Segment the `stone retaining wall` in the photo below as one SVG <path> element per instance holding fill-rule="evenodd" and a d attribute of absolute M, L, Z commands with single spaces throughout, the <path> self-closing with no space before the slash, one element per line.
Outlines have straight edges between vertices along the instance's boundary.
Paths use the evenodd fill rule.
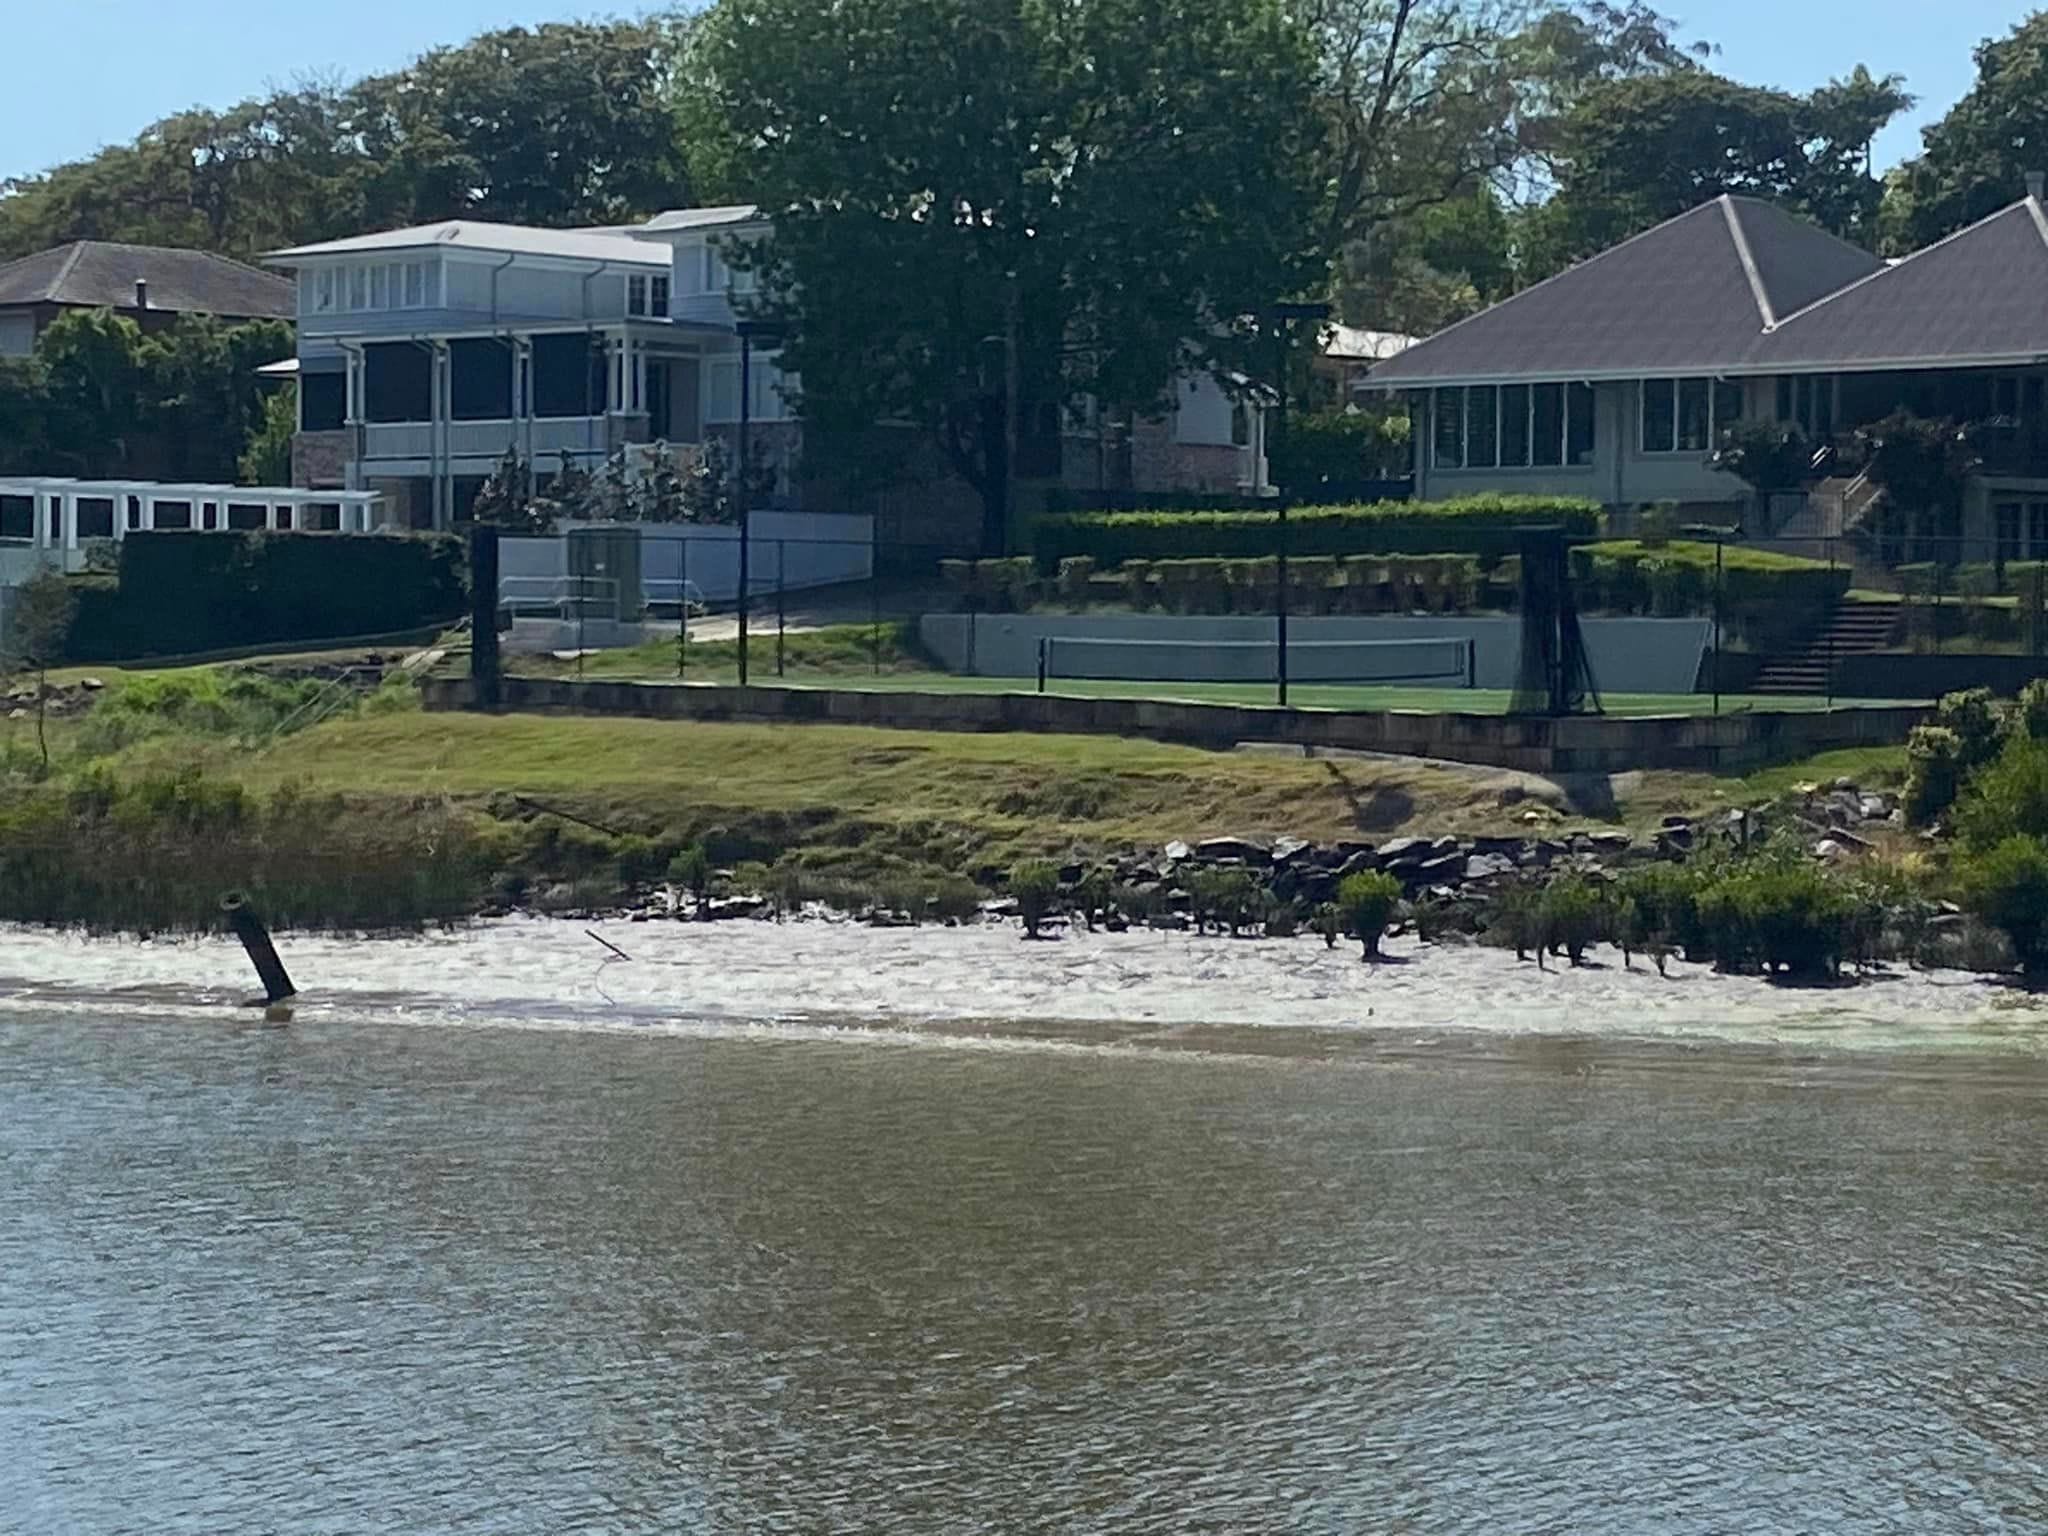
<path fill-rule="evenodd" d="M 1256 742 L 1425 756 L 1546 774 L 1644 769 L 1735 770 L 1839 748 L 1899 744 L 1928 711 L 1921 706 L 1850 709 L 1827 713 L 1737 713 L 1714 717 L 1573 717 L 1561 719 L 1389 711 L 1355 712 L 1016 693 L 972 694 L 575 681 L 508 677 L 503 680 L 504 707 L 513 712 L 613 715 L 671 719 L 854 724 L 905 729 L 1110 734 L 1166 740 L 1220 749 Z M 467 709 L 473 696 L 468 679 L 436 679 L 422 685 L 426 709 Z"/>

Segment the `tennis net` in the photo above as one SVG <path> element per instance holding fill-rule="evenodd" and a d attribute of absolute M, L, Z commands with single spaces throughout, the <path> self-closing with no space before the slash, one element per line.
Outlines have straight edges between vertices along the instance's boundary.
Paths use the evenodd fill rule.
<path fill-rule="evenodd" d="M 1277 678 L 1278 646 L 1274 641 L 1147 640 L 1056 635 L 1039 641 L 1040 685 L 1063 679 L 1201 683 L 1263 683 Z M 1300 683 L 1345 684 L 1427 684 L 1467 688 L 1475 686 L 1476 646 L 1469 635 L 1394 640 L 1290 642 L 1287 649 L 1289 680 Z"/>

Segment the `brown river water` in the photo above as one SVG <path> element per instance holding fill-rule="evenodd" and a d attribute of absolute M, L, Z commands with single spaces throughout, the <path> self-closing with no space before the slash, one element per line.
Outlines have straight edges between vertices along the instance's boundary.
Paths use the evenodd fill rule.
<path fill-rule="evenodd" d="M 285 942 L 304 999 L 287 1027 L 234 1007 L 247 968 L 227 945 L 95 942 L 0 930 L 0 1533 L 1257 1532 L 2044 1532 L 2048 1512 L 2048 1011 L 1989 980 L 1912 975 L 1825 993 L 1603 969 L 1551 980 L 1494 953 L 1437 951 L 1371 970 L 1317 945 L 1130 936 L 1027 946 L 999 928 L 883 934 L 837 923 L 603 926 L 629 959 L 610 958 L 575 925 L 512 922 L 414 942 Z"/>

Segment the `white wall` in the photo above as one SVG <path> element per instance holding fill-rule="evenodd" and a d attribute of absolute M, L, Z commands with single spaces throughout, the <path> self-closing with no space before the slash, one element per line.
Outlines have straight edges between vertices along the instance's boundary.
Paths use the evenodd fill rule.
<path fill-rule="evenodd" d="M 1181 379 L 1177 386 L 1172 439 L 1179 444 L 1229 446 L 1233 444 L 1232 426 L 1235 403 L 1211 375 L 1204 373 Z"/>
<path fill-rule="evenodd" d="M 872 519 L 859 516 L 761 511 L 750 515 L 749 584 L 756 596 L 774 593 L 779 557 L 782 563 L 782 583 L 787 591 L 867 580 L 872 573 Z M 739 530 L 729 526 L 694 524 L 644 524 L 640 525 L 642 585 L 647 601 L 673 602 L 679 581 L 688 580 L 707 602 L 731 602 L 738 594 Z M 553 585 L 567 574 L 566 538 L 504 538 L 500 545 L 501 592 L 505 600 L 536 606 L 561 589 Z"/>

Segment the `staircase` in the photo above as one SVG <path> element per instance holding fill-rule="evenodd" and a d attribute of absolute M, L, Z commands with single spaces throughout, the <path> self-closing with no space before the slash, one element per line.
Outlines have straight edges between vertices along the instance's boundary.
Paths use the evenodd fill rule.
<path fill-rule="evenodd" d="M 1819 696 L 1828 692 L 1830 662 L 1843 656 L 1868 654 L 1884 649 L 1895 631 L 1902 611 L 1898 604 L 1837 601 L 1826 624 L 1802 654 L 1772 659 L 1759 673 L 1752 687 L 1756 694 Z"/>

